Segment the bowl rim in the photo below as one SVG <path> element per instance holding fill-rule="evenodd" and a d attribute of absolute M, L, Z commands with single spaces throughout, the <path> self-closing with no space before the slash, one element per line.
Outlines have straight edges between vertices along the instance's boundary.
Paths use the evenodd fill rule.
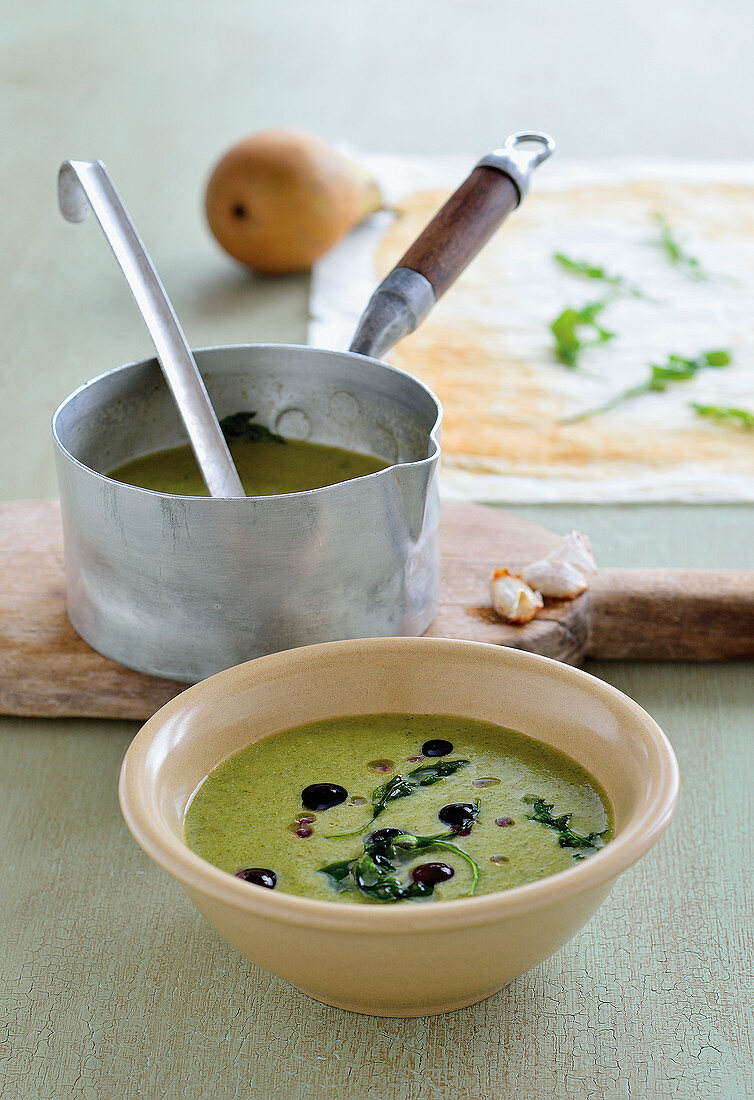
<path fill-rule="evenodd" d="M 394 637 L 326 642 L 263 656 L 227 669 L 189 688 L 163 706 L 142 726 L 126 752 L 119 776 L 119 801 L 125 821 L 138 845 L 159 865 L 190 890 L 246 913 L 294 925 L 358 933 L 394 933 L 483 924 L 539 909 L 601 886 L 606 893 L 613 880 L 649 850 L 670 824 L 680 794 L 680 776 L 676 756 L 665 734 L 651 716 L 625 693 L 582 670 L 541 655 L 484 642 L 436 638 Z M 201 858 L 153 815 L 143 782 L 145 758 L 165 719 L 189 707 L 208 682 L 219 686 L 245 679 L 253 670 L 311 660 L 321 651 L 348 654 L 358 650 L 408 650 L 417 646 L 442 652 L 477 649 L 516 666 L 542 669 L 546 675 L 577 684 L 638 719 L 642 740 L 652 756 L 654 786 L 628 824 L 602 849 L 578 865 L 536 881 L 489 894 L 408 906 L 352 905 L 269 890 L 244 883 Z"/>

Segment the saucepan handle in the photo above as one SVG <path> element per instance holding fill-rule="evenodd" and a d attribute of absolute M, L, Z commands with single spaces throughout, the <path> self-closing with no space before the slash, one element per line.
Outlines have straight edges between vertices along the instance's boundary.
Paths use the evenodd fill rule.
<path fill-rule="evenodd" d="M 505 219 L 521 202 L 527 191 L 532 171 L 554 152 L 554 142 L 547 134 L 536 132 L 519 132 L 508 137 L 502 148 L 485 156 L 439 211 L 395 267 L 375 290 L 359 323 L 350 350 L 378 358 L 402 337 L 416 328 L 441 296 L 457 278 Z"/>

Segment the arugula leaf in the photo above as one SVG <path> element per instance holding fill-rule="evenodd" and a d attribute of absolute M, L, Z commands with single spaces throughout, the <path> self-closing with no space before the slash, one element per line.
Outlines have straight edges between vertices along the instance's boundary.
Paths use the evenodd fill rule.
<path fill-rule="evenodd" d="M 434 890 L 434 885 L 411 880 L 404 885 L 396 875 L 395 861 L 403 854 L 413 855 L 421 851 L 449 851 L 461 858 L 471 868 L 472 882 L 468 895 L 473 895 L 477 888 L 480 871 L 478 863 L 465 850 L 442 838 L 454 835 L 452 832 L 441 836 L 419 836 L 407 833 L 402 833 L 392 837 L 369 837 L 364 841 L 362 854 L 351 860 L 339 861 L 320 868 L 320 873 L 326 874 L 341 888 L 354 889 L 377 901 L 392 902 L 431 896 Z"/>
<path fill-rule="evenodd" d="M 249 442 L 264 441 L 284 444 L 288 441 L 284 437 L 273 432 L 265 426 L 253 422 L 257 415 L 253 410 L 249 412 L 239 412 L 224 417 L 220 422 L 220 427 L 226 440 L 235 439 L 242 439 Z"/>
<path fill-rule="evenodd" d="M 600 406 L 560 419 L 562 424 L 572 424 L 607 411 L 631 399 L 653 392 L 664 392 L 670 383 L 691 379 L 701 370 L 708 367 L 719 368 L 729 365 L 732 357 L 728 351 L 717 350 L 702 353 L 694 359 L 686 358 L 676 355 L 669 355 L 665 365 L 651 365 L 649 377 L 645 381 L 623 391 Z"/>
<path fill-rule="evenodd" d="M 552 817 L 553 804 L 546 803 L 540 796 L 527 795 L 521 800 L 532 805 L 533 813 L 526 816 L 530 819 L 545 825 L 557 831 L 559 835 L 559 845 L 564 848 L 596 848 L 600 846 L 597 842 L 602 840 L 605 831 L 589 833 L 585 836 L 576 833 L 570 829 L 571 813 L 566 813 L 556 817 Z"/>
<path fill-rule="evenodd" d="M 353 860 L 336 861 L 319 869 L 322 873 L 326 874 L 336 882 L 340 882 L 350 874 L 353 862 Z"/>
<path fill-rule="evenodd" d="M 441 760 L 415 768 L 405 776 L 397 775 L 385 785 L 380 786 L 373 792 L 372 797 L 374 807 L 373 820 L 385 809 L 388 802 L 403 797 L 410 795 L 418 788 L 432 785 L 453 774 L 461 768 L 469 765 L 470 761 L 465 759 Z"/>
<path fill-rule="evenodd" d="M 452 852 L 461 858 L 472 868 L 472 884 L 469 894 L 474 894 L 478 883 L 480 868 L 476 861 L 466 852 L 458 846 L 437 836 L 420 837 L 409 834 L 404 834 L 393 839 L 392 843 L 394 847 L 413 852 L 428 849 Z M 453 831 L 446 835 L 454 835 Z"/>
<path fill-rule="evenodd" d="M 395 799 L 408 796 L 413 793 L 414 787 L 405 776 L 398 774 L 386 783 L 375 789 L 372 793 L 373 811 L 372 820 L 382 813 L 389 802 Z"/>
<path fill-rule="evenodd" d="M 568 307 L 551 323 L 550 328 L 555 340 L 555 354 L 562 363 L 571 369 L 577 368 L 579 355 L 584 349 L 602 344 L 614 338 L 615 334 L 600 325 L 597 319 L 611 299 L 607 298 L 586 304 L 580 309 Z M 591 331 L 594 335 L 591 339 L 582 339 L 581 330 Z"/>
<path fill-rule="evenodd" d="M 716 368 L 729 365 L 731 357 L 728 351 L 719 350 L 702 353 L 693 360 L 675 355 L 669 355 L 667 363 L 661 366 L 652 366 L 650 381 L 652 390 L 666 390 L 668 382 L 673 381 L 685 380 L 693 377 L 701 369 L 705 367 L 712 367 Z"/>
<path fill-rule="evenodd" d="M 622 276 L 609 274 L 604 267 L 590 264 L 588 262 L 576 260 L 562 253 L 553 253 L 553 260 L 566 271 L 580 277 L 604 282 L 635 297 L 643 298 L 644 294 L 636 285 Z"/>
<path fill-rule="evenodd" d="M 359 835 L 365 831 L 393 800 L 411 795 L 419 788 L 432 785 L 453 774 L 461 768 L 469 765 L 470 761 L 466 759 L 456 759 L 454 760 L 438 760 L 432 763 L 419 766 L 406 775 L 398 774 L 374 790 L 371 796 L 373 808 L 371 818 L 362 826 L 355 830 L 339 834 L 331 834 L 327 839 L 336 839 Z"/>
<path fill-rule="evenodd" d="M 680 243 L 673 232 L 667 218 L 662 214 L 657 212 L 653 214 L 653 219 L 658 226 L 660 231 L 659 242 L 669 260 L 691 277 L 698 280 L 705 280 L 710 277 L 704 270 L 699 260 L 687 252 Z"/>
<path fill-rule="evenodd" d="M 453 774 L 461 768 L 469 765 L 470 761 L 458 758 L 453 760 L 440 759 L 433 763 L 420 766 L 409 772 L 407 778 L 413 786 L 429 786 Z"/>
<path fill-rule="evenodd" d="M 719 406 L 690 403 L 690 407 L 694 409 L 698 415 L 730 424 L 736 424 L 746 428 L 754 428 L 754 412 L 731 406 Z"/>

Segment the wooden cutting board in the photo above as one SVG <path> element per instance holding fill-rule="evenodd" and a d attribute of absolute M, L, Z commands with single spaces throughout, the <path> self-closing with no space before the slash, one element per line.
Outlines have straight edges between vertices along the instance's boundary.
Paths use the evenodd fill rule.
<path fill-rule="evenodd" d="M 501 622 L 490 607 L 489 586 L 493 569 L 503 566 L 515 571 L 558 545 L 562 538 L 536 524 L 496 508 L 467 504 L 444 504 L 441 517 L 442 579 L 439 612 L 427 635 L 476 640 L 537 652 L 576 665 L 586 658 L 711 660 L 754 656 L 754 574 L 739 572 L 602 570 L 585 594 L 571 601 L 551 601 L 534 621 L 518 628 Z M 78 637 L 67 619 L 60 510 L 57 501 L 20 501 L 0 504 L 0 713 L 27 716 L 57 717 L 68 716 L 146 719 L 187 685 L 139 674 L 99 655 Z"/>

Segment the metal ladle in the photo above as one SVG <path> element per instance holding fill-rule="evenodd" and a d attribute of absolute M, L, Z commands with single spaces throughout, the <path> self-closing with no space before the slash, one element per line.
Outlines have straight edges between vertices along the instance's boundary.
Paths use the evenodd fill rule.
<path fill-rule="evenodd" d="M 210 495 L 214 497 L 242 497 L 246 495 L 194 357 L 157 273 L 103 163 L 98 161 L 65 161 L 61 166 L 58 178 L 58 200 L 63 217 L 72 222 L 82 222 L 93 211 L 124 274 L 155 347 L 159 363 L 184 425 L 201 473 Z"/>

